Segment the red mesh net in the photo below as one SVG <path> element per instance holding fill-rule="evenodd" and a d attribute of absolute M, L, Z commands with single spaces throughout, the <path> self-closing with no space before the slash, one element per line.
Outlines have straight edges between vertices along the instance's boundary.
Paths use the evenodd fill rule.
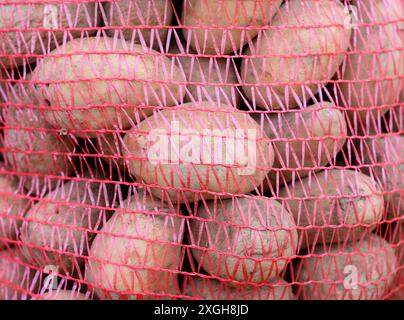
<path fill-rule="evenodd" d="M 404 63 L 404 4 L 402 0 L 254 0 L 248 1 L 224 0 L 136 0 L 124 1 L 0 0 L 0 154 L 0 299 L 252 299 L 256 300 L 295 299 L 404 299 L 403 139 Z"/>

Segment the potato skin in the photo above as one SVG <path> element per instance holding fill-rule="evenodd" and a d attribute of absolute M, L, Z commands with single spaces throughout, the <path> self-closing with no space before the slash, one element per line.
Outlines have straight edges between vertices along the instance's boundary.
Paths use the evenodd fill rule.
<path fill-rule="evenodd" d="M 13 247 L 0 251 L 0 300 L 27 300 L 29 293 L 34 294 L 38 293 L 41 276 L 39 278 L 35 278 L 35 274 L 37 271 L 23 264 L 22 254 L 19 249 L 20 248 Z M 16 285 L 16 288 L 11 287 Z"/>
<path fill-rule="evenodd" d="M 347 15 L 344 11 L 344 6 L 337 1 L 325 1 L 309 0 L 305 1 L 291 0 L 281 7 L 278 14 L 274 18 L 271 25 L 280 28 L 264 30 L 258 34 L 252 45 L 247 47 L 244 54 L 248 56 L 242 60 L 241 75 L 244 84 L 243 89 L 246 96 L 251 101 L 253 108 L 270 109 L 287 109 L 302 105 L 316 94 L 319 89 L 331 79 L 343 60 L 348 47 L 351 32 L 349 28 L 342 27 Z M 334 24 L 340 24 L 340 27 L 328 27 Z M 320 26 L 314 29 L 309 26 Z M 291 28 L 298 25 L 300 28 Z M 304 56 L 295 56 L 300 54 Z"/>
<path fill-rule="evenodd" d="M 392 282 L 397 268 L 397 263 L 393 247 L 385 240 L 373 234 L 367 234 L 355 242 L 350 242 L 339 245 L 333 245 L 325 249 L 320 246 L 313 251 L 313 255 L 300 260 L 295 268 L 296 273 L 295 278 L 298 283 L 296 294 L 298 299 L 306 300 L 377 300 L 382 298 L 386 290 Z M 357 283 L 357 288 L 346 287 L 345 281 L 348 280 L 347 284 L 352 285 L 349 277 L 353 277 L 357 273 L 358 278 Z M 306 283 L 309 281 L 318 281 L 320 282 Z M 348 265 L 349 269 L 345 269 Z"/>
<path fill-rule="evenodd" d="M 107 34 L 112 37 L 115 33 L 122 34 L 126 41 L 134 41 L 138 43 L 145 41 L 147 45 L 152 45 L 152 47 L 158 47 L 160 41 L 164 44 L 167 36 L 168 28 L 161 28 L 161 26 L 169 26 L 173 18 L 173 9 L 170 0 L 119 0 L 112 2 L 105 2 L 104 6 L 107 18 L 107 26 L 112 28 L 107 30 Z M 127 29 L 113 29 L 114 26 L 127 27 Z M 136 29 L 136 26 L 142 26 L 142 28 Z"/>
<path fill-rule="evenodd" d="M 183 286 L 184 295 L 188 296 L 190 299 L 201 300 L 295 300 L 295 297 L 292 291 L 292 287 L 284 280 L 279 280 L 275 283 L 257 287 L 246 285 L 231 286 L 225 282 L 218 281 L 214 279 L 210 279 L 199 277 L 195 277 L 185 276 Z"/>
<path fill-rule="evenodd" d="M 35 54 L 45 54 L 63 42 L 63 38 L 65 34 L 69 37 L 77 38 L 83 35 L 93 34 L 96 30 L 66 30 L 66 28 L 93 28 L 97 27 L 100 21 L 98 14 L 98 4 L 95 2 L 83 2 L 56 4 L 46 4 L 40 0 L 31 0 L 27 3 L 22 4 L 20 0 L 0 0 L 0 29 L 23 29 L 27 28 L 34 29 L 43 28 L 52 29 L 54 21 L 58 29 L 52 30 L 50 34 L 48 30 L 9 31 L 3 34 L 3 38 L 0 47 L 0 54 L 9 56 L 0 57 L 0 64 L 4 64 L 5 68 L 17 67 L 27 62 L 35 61 L 36 57 L 31 57 Z M 56 20 L 49 20 L 45 17 L 52 17 L 52 11 L 55 11 Z M 32 55 L 23 57 L 11 56 L 12 55 Z M 5 1 L 12 4 L 4 5 Z"/>
<path fill-rule="evenodd" d="M 198 266 L 203 268 L 208 274 L 226 279 L 230 279 L 243 282 L 266 283 L 276 278 L 282 271 L 292 256 L 296 255 L 297 243 L 297 235 L 296 226 L 293 217 L 282 204 L 269 198 L 253 197 L 244 197 L 207 202 L 199 207 L 197 213 L 198 220 L 192 219 L 190 223 L 190 242 L 192 246 L 191 250 Z"/>
<path fill-rule="evenodd" d="M 270 171 L 267 178 L 263 183 L 264 189 L 268 191 L 272 188 L 276 190 L 278 185 L 288 183 L 294 179 L 306 177 L 311 172 L 321 170 L 326 164 L 335 160 L 337 154 L 346 141 L 347 129 L 344 117 L 341 111 L 337 109 L 333 103 L 327 102 L 324 102 L 309 106 L 303 111 L 289 113 L 269 114 L 252 114 L 254 118 L 270 139 L 278 139 L 278 141 L 273 141 L 275 156 L 273 168 L 282 169 L 281 171 Z M 310 168 L 305 170 L 299 168 Z"/>
<path fill-rule="evenodd" d="M 23 246 L 22 251 L 26 260 L 32 264 L 40 267 L 53 266 L 57 267 L 59 273 L 69 275 L 80 273 L 80 269 L 83 265 L 96 231 L 100 229 L 107 219 L 109 212 L 105 207 L 110 207 L 109 198 L 112 193 L 111 186 L 98 182 L 92 182 L 92 180 L 101 178 L 88 173 L 77 180 L 72 180 L 64 184 L 60 181 L 59 186 L 41 200 L 27 213 L 26 218 L 21 228 L 21 239 Z"/>
<path fill-rule="evenodd" d="M 172 82 L 181 80 L 178 68 L 174 66 L 171 69 L 171 60 L 150 49 L 144 49 L 139 45 L 123 41 L 115 41 L 111 38 L 105 37 L 95 37 L 97 38 L 75 39 L 53 51 L 40 62 L 33 74 L 33 80 L 46 83 L 37 85 L 40 90 L 41 97 L 48 100 L 51 107 L 65 109 L 61 111 L 55 110 L 49 110 L 47 120 L 56 128 L 63 128 L 71 130 L 78 130 L 74 134 L 79 137 L 96 137 L 96 130 L 121 128 L 126 129 L 153 112 L 151 107 L 173 106 L 179 102 L 185 92 L 181 85 Z M 70 55 L 68 56 L 53 56 L 57 54 Z"/>
<path fill-rule="evenodd" d="M 387 218 L 392 219 L 397 217 L 401 217 L 404 213 L 404 202 L 403 198 L 404 192 L 404 165 L 401 160 L 404 159 L 404 136 L 389 136 L 387 135 L 363 140 L 363 148 L 358 149 L 363 151 L 361 157 L 364 164 L 369 165 L 362 170 L 367 174 L 373 176 L 382 188 L 383 192 L 385 192 L 384 197 L 388 214 Z"/>
<path fill-rule="evenodd" d="M 55 131 L 45 120 L 43 111 L 34 107 L 44 107 L 44 101 L 39 99 L 37 91 L 31 86 L 16 86 L 10 90 L 9 95 L 10 107 L 4 109 L 5 126 L 9 128 L 4 129 L 4 145 L 5 149 L 3 153 L 6 167 L 21 173 L 27 173 L 32 175 L 23 178 L 24 182 L 24 187 L 32 194 L 38 195 L 54 188 L 57 184 L 58 180 L 48 176 L 69 176 L 73 172 L 74 166 L 74 158 L 68 154 L 75 152 L 75 143 L 70 135 L 64 136 Z M 20 104 L 21 106 L 14 106 L 11 104 Z"/>
<path fill-rule="evenodd" d="M 142 121 L 134 134 L 130 132 L 124 137 L 123 155 L 128 157 L 127 165 L 131 174 L 139 181 L 143 180 L 146 184 L 156 184 L 161 188 L 153 188 L 152 193 L 158 197 L 168 196 L 174 202 L 193 202 L 200 196 L 206 199 L 213 199 L 217 193 L 221 193 L 220 197 L 230 197 L 236 193 L 244 194 L 258 187 L 273 164 L 273 151 L 268 139 L 251 117 L 229 106 L 221 105 L 222 112 L 210 111 L 217 109 L 217 105 L 204 102 L 199 104 L 188 103 L 171 110 L 165 109 Z M 239 145 L 234 148 L 234 152 L 229 152 L 228 146 L 234 145 L 236 130 L 244 134 L 245 139 L 238 138 Z M 160 150 L 163 156 L 153 153 Z M 201 133 L 206 137 L 202 142 Z M 168 158 L 163 157 L 166 150 Z"/>
<path fill-rule="evenodd" d="M 391 22 L 404 18 L 404 5 L 402 0 L 370 0 L 356 2 L 358 17 L 358 24 L 364 24 L 353 31 L 352 44 L 352 54 L 348 55 L 346 63 L 342 69 L 339 78 L 348 82 L 339 82 L 339 104 L 348 108 L 348 115 L 352 125 L 368 127 L 365 118 L 369 117 L 369 122 L 377 121 L 376 119 L 386 113 L 393 104 L 399 102 L 399 95 L 402 90 L 402 82 L 400 78 L 404 73 L 404 57 L 401 49 L 404 45 L 404 22 Z"/>
<path fill-rule="evenodd" d="M 216 103 L 220 106 L 221 102 L 238 107 L 241 101 L 241 97 L 236 87 L 238 81 L 236 73 L 238 72 L 233 60 L 229 59 L 212 57 L 208 58 L 195 55 L 185 50 L 181 51 L 176 45 L 170 49 L 170 53 L 179 55 L 172 58 L 174 62 L 178 67 L 181 73 L 184 82 L 188 82 L 187 89 L 183 102 L 198 102 L 207 101 L 211 103 Z"/>
<path fill-rule="evenodd" d="M 88 261 L 86 265 L 85 278 L 90 288 L 93 288 L 98 298 L 115 300 L 120 299 L 166 299 L 171 295 L 178 295 L 179 290 L 178 285 L 177 274 L 181 267 L 181 246 L 184 230 L 184 221 L 181 217 L 179 211 L 159 200 L 155 201 L 146 193 L 138 192 L 126 200 L 120 211 L 116 211 L 93 241 Z M 120 292 L 113 292 L 109 290 L 116 290 Z"/>
<path fill-rule="evenodd" d="M 228 54 L 240 52 L 245 44 L 253 39 L 259 33 L 259 28 L 268 24 L 282 2 L 281 0 L 265 0 L 261 1 L 253 0 L 246 0 L 242 1 L 230 0 L 219 1 L 215 0 L 185 0 L 183 6 L 182 23 L 183 27 L 182 31 L 185 38 L 190 44 L 193 50 L 201 54 Z M 243 27 L 256 27 L 250 30 L 236 29 L 226 29 L 232 26 Z M 217 29 L 213 28 L 209 29 L 207 28 L 217 26 L 222 27 Z"/>
<path fill-rule="evenodd" d="M 22 223 L 22 219 L 31 206 L 31 201 L 23 197 L 24 193 L 23 189 L 14 176 L 7 175 L 4 173 L 5 169 L 2 163 L 0 163 L 0 238 L 5 238 L 7 240 L 17 240 L 19 232 L 19 229 Z M 0 242 L 0 250 L 9 244 L 3 239 Z M 7 215 L 12 217 L 6 217 L 2 215 Z"/>
<path fill-rule="evenodd" d="M 279 191 L 279 198 L 285 201 L 286 208 L 291 212 L 299 229 L 299 248 L 311 247 L 316 244 L 341 242 L 360 237 L 364 233 L 375 228 L 377 223 L 382 219 L 384 207 L 384 200 L 379 186 L 373 179 L 361 173 L 345 169 L 332 169 L 314 174 L 295 182 L 294 186 L 286 186 Z"/>

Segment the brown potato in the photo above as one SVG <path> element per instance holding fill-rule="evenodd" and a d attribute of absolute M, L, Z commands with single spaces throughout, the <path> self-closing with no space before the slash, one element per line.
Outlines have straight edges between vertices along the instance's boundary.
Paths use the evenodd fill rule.
<path fill-rule="evenodd" d="M 282 1 L 280 0 L 246 0 L 242 1 L 234 0 L 184 0 L 182 19 L 183 33 L 186 40 L 195 51 L 202 54 L 214 54 L 219 55 L 235 53 L 240 53 L 244 45 L 258 34 L 260 27 L 263 27 L 270 23 L 271 19 L 278 9 Z"/>
<path fill-rule="evenodd" d="M 33 294 L 37 294 L 38 292 L 41 280 L 41 276 L 35 278 L 35 274 L 40 272 L 39 270 L 35 270 L 31 268 L 23 262 L 21 253 L 18 248 L 13 247 L 0 251 L 0 300 L 26 300 Z"/>
<path fill-rule="evenodd" d="M 71 136 L 68 135 L 64 136 L 54 130 L 44 119 L 43 111 L 34 106 L 44 106 L 44 102 L 38 98 L 38 94 L 32 86 L 14 86 L 9 92 L 9 107 L 4 110 L 5 127 L 4 132 L 4 148 L 3 155 L 6 167 L 22 174 L 28 174 L 28 176 L 23 176 L 24 186 L 30 193 L 38 195 L 43 194 L 52 189 L 57 185 L 58 181 L 54 176 L 69 176 L 73 172 L 74 166 L 74 158 L 69 154 L 75 151 L 74 142 Z"/>
<path fill-rule="evenodd" d="M 127 134 L 124 138 L 123 155 L 128 157 L 127 165 L 131 174 L 139 181 L 143 181 L 148 184 L 156 184 L 160 187 L 152 189 L 153 194 L 159 197 L 167 196 L 174 202 L 185 202 L 197 200 L 200 196 L 206 199 L 213 199 L 218 193 L 222 197 L 230 197 L 236 193 L 244 194 L 253 190 L 259 186 L 272 165 L 274 157 L 272 147 L 264 133 L 259 128 L 255 121 L 248 115 L 229 106 L 221 105 L 221 110 L 217 112 L 217 105 L 206 102 L 195 104 L 187 103 L 174 110 L 165 109 L 142 121 L 137 129 Z"/>
<path fill-rule="evenodd" d="M 110 36 L 114 36 L 114 34 L 122 34 L 127 41 L 134 41 L 138 43 L 145 43 L 154 47 L 158 47 L 160 42 L 164 45 L 168 30 L 168 28 L 162 27 L 171 25 L 173 17 L 173 10 L 171 1 L 167 0 L 119 0 L 111 2 L 105 2 L 104 6 L 107 20 L 105 24 L 108 28 L 106 33 Z M 123 29 L 114 29 L 113 26 L 126 27 Z M 143 26 L 140 28 L 136 27 Z"/>
<path fill-rule="evenodd" d="M 371 178 L 361 173 L 344 169 L 333 169 L 312 174 L 307 177 L 286 186 L 279 191 L 279 197 L 284 201 L 288 210 L 293 214 L 296 224 L 299 228 L 299 248 L 311 247 L 316 244 L 341 242 L 359 237 L 364 233 L 375 228 L 382 217 L 384 208 L 384 201 L 379 185 Z"/>
<path fill-rule="evenodd" d="M 274 145 L 275 157 L 273 168 L 282 169 L 278 171 L 270 171 L 263 184 L 265 190 L 273 189 L 277 191 L 278 186 L 289 182 L 298 178 L 304 178 L 311 172 L 321 170 L 327 164 L 335 161 L 336 156 L 346 141 L 347 130 L 345 120 L 342 112 L 337 109 L 334 104 L 327 102 L 323 102 L 310 106 L 304 110 L 294 111 L 289 113 L 269 114 L 252 114 L 254 118 L 270 139 L 274 139 L 273 144 Z"/>
<path fill-rule="evenodd" d="M 244 285 L 233 286 L 224 282 L 206 278 L 185 276 L 183 286 L 184 295 L 189 296 L 189 299 L 204 300 L 295 300 L 291 285 L 283 280 L 277 281 L 275 283 L 257 287 L 254 286 Z"/>
<path fill-rule="evenodd" d="M 348 49 L 351 32 L 350 28 L 344 26 L 344 21 L 349 15 L 344 10 L 344 6 L 337 1 L 299 0 L 290 0 L 283 5 L 273 20 L 271 25 L 280 28 L 262 30 L 252 44 L 248 46 L 244 54 L 249 56 L 243 59 L 241 71 L 244 92 L 251 102 L 253 108 L 272 109 L 287 109 L 302 105 L 316 94 L 331 79 L 346 55 L 345 53 Z M 340 26 L 330 26 L 336 24 Z"/>
<path fill-rule="evenodd" d="M 35 61 L 37 55 L 46 54 L 56 46 L 64 41 L 65 34 L 68 39 L 73 38 L 77 38 L 83 35 L 93 34 L 99 23 L 98 10 L 98 4 L 95 2 L 45 3 L 41 0 L 30 0 L 25 2 L 18 0 L 0 0 L 0 31 L 6 29 L 17 29 L 1 33 L 0 55 L 7 55 L 0 57 L 0 65 L 4 65 L 7 68 L 18 66 L 28 62 Z M 78 29 L 72 30 L 68 28 L 76 28 Z M 27 28 L 31 30 L 24 30 Z"/>
<path fill-rule="evenodd" d="M 404 216 L 404 164 L 402 161 L 404 158 L 404 136 L 392 136 L 386 135 L 367 139 L 362 142 L 363 148 L 360 148 L 363 152 L 358 160 L 367 165 L 363 170 L 367 175 L 372 175 L 382 188 L 383 192 L 389 219 Z"/>
<path fill-rule="evenodd" d="M 297 298 L 303 300 L 377 300 L 382 298 L 386 290 L 390 286 L 397 268 L 397 263 L 393 248 L 387 241 L 373 234 L 366 234 L 360 239 L 354 242 L 350 242 L 325 248 L 321 246 L 315 249 L 313 253 L 309 256 L 301 259 L 295 268 L 295 278 L 298 283 L 296 294 Z"/>
<path fill-rule="evenodd" d="M 31 201 L 23 196 L 25 195 L 22 185 L 18 183 L 14 176 L 4 174 L 5 169 L 0 162 L 0 249 L 8 245 L 7 240 L 18 240 L 19 229 L 22 223 L 22 220 L 25 214 L 29 209 L 31 205 Z"/>
<path fill-rule="evenodd" d="M 144 299 L 173 298 L 169 295 L 178 295 L 179 290 L 177 276 L 181 266 L 181 246 L 184 230 L 184 222 L 179 211 L 160 200 L 155 201 L 145 192 L 135 192 L 134 196 L 130 195 L 121 208 L 111 218 L 95 238 L 91 247 L 90 256 L 86 267 L 85 280 L 100 299 Z"/>
<path fill-rule="evenodd" d="M 404 73 L 404 56 L 401 48 L 404 46 L 404 21 L 398 21 L 404 17 L 404 5 L 402 0 L 370 0 L 357 2 L 356 7 L 358 23 L 363 25 L 353 30 L 352 45 L 352 53 L 348 55 L 347 61 L 343 66 L 339 79 L 346 82 L 339 82 L 339 104 L 348 108 L 348 115 L 353 125 L 368 128 L 367 122 L 371 123 L 388 111 L 394 104 L 398 102 L 400 93 L 403 89 L 401 77 Z"/>
<path fill-rule="evenodd" d="M 184 102 L 198 102 L 207 101 L 211 103 L 216 103 L 220 106 L 222 102 L 235 107 L 239 106 L 241 99 L 239 91 L 236 87 L 238 83 L 237 75 L 237 68 L 234 61 L 230 59 L 212 57 L 212 58 L 201 57 L 180 49 L 176 46 L 170 49 L 170 53 L 179 55 L 173 58 L 174 62 L 178 67 L 181 72 L 182 77 L 182 81 L 187 82 L 187 90 L 184 98 Z"/>
<path fill-rule="evenodd" d="M 191 250 L 199 268 L 203 268 L 210 275 L 242 282 L 267 283 L 281 273 L 285 266 L 296 253 L 297 245 L 297 235 L 296 226 L 293 217 L 280 202 L 268 198 L 246 197 L 212 201 L 200 205 L 197 212 L 197 218 L 190 221 L 190 242 L 192 246 Z"/>
<path fill-rule="evenodd" d="M 41 81 L 45 83 L 37 85 L 40 90 L 41 97 L 49 102 L 51 109 L 47 111 L 47 119 L 55 128 L 71 130 L 78 137 L 96 137 L 97 130 L 121 128 L 126 129 L 153 112 L 153 107 L 165 107 L 177 104 L 185 93 L 181 85 L 172 82 L 181 80 L 178 68 L 172 65 L 171 60 L 151 49 L 147 50 L 138 45 L 123 41 L 115 41 L 111 38 L 105 37 L 81 39 L 75 39 L 54 50 L 41 61 L 35 70 L 33 76 L 33 81 Z"/>
<path fill-rule="evenodd" d="M 94 180 L 103 178 L 87 173 L 78 180 L 72 180 L 64 184 L 60 181 L 59 186 L 36 204 L 27 214 L 21 228 L 21 240 L 23 245 L 22 249 L 25 259 L 34 265 L 44 268 L 48 266 L 56 267 L 60 274 L 73 275 L 80 273 L 80 269 L 83 265 L 96 231 L 100 229 L 107 219 L 108 209 L 112 206 L 109 202 L 112 193 L 111 186 L 101 182 L 94 182 Z"/>

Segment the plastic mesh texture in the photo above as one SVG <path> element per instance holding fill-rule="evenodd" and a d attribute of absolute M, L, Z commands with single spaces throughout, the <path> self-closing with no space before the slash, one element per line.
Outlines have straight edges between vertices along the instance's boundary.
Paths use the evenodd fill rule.
<path fill-rule="evenodd" d="M 245 0 L 141 0 L 115 1 L 0 0 L 0 299 L 182 299 L 245 300 L 404 299 L 404 163 L 403 110 L 404 102 L 404 1 L 400 0 Z"/>

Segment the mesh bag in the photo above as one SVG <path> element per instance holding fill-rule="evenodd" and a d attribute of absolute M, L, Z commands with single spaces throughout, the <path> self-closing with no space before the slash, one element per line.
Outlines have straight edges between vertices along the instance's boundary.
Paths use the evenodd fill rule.
<path fill-rule="evenodd" d="M 196 299 L 231 300 L 404 299 L 403 115 L 404 85 L 404 4 L 402 0 L 249 0 L 127 0 L 93 1 L 75 0 L 0 0 L 0 299 Z"/>

